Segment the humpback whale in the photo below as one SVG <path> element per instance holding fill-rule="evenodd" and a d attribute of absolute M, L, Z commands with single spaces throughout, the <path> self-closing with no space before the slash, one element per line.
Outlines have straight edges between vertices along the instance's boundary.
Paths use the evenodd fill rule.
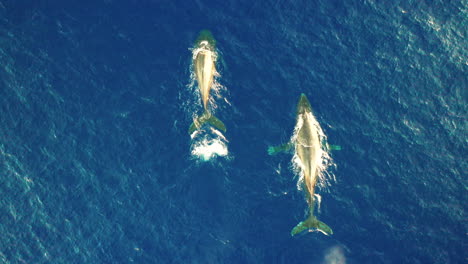
<path fill-rule="evenodd" d="M 309 214 L 308 218 L 300 223 L 292 229 L 291 234 L 293 236 L 306 230 L 315 229 L 325 234 L 329 235 L 333 234 L 332 229 L 324 223 L 318 220 L 314 214 L 315 202 L 314 196 L 315 192 L 315 188 L 320 172 L 319 167 L 322 163 L 323 152 L 321 139 L 318 124 L 312 112 L 311 106 L 305 94 L 301 94 L 297 108 L 297 115 L 295 133 L 290 143 L 275 147 L 269 146 L 268 152 L 271 156 L 282 151 L 294 150 L 295 158 L 299 166 L 301 175 L 299 182 L 302 186 L 309 208 Z"/>
<path fill-rule="evenodd" d="M 226 128 L 223 122 L 210 113 L 209 104 L 210 91 L 213 84 L 213 79 L 216 72 L 216 59 L 215 46 L 216 42 L 211 33 L 206 30 L 200 31 L 200 33 L 195 43 L 195 50 L 193 58 L 193 65 L 202 102 L 204 110 L 204 113 L 200 116 L 196 117 L 189 129 L 189 134 L 192 134 L 196 130 L 200 129 L 205 123 L 207 123 L 220 130 L 225 132 Z"/>

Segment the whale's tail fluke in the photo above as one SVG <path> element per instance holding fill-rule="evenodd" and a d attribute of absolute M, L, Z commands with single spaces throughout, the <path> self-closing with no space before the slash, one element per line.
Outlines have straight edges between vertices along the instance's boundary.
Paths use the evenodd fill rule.
<path fill-rule="evenodd" d="M 308 218 L 308 219 L 304 221 L 299 223 L 296 227 L 293 228 L 291 232 L 291 236 L 293 236 L 302 232 L 306 230 L 313 229 L 315 229 L 327 235 L 329 235 L 334 234 L 332 230 L 329 226 L 322 222 L 318 220 L 315 216 L 311 214 Z"/>
<path fill-rule="evenodd" d="M 219 130 L 226 132 L 226 128 L 223 122 L 213 115 L 207 111 L 205 111 L 204 114 L 195 118 L 192 124 L 189 129 L 189 134 L 191 134 L 196 130 L 200 129 L 205 123 L 207 123 Z"/>

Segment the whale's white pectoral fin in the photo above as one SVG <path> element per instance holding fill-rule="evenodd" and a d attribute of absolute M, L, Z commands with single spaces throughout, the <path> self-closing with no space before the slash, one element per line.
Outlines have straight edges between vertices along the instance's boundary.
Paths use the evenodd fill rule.
<path fill-rule="evenodd" d="M 339 145 L 335 145 L 329 144 L 325 142 L 322 142 L 322 147 L 329 150 L 337 151 L 342 150 L 342 147 Z"/>
<path fill-rule="evenodd" d="M 337 151 L 342 150 L 342 147 L 338 145 L 328 145 L 328 147 L 330 150 L 334 150 Z"/>

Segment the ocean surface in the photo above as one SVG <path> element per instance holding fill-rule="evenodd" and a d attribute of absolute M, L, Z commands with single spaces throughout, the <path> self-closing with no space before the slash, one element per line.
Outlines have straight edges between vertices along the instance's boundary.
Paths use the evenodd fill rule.
<path fill-rule="evenodd" d="M 389 263 L 468 263 L 467 187 L 468 153 L 468 5 L 468 1 L 309 1 L 264 0 L 260 1 L 104 0 L 56 1 L 48 0 L 0 0 L 0 264 L 83 263 L 317 263 L 324 264 Z M 308 214 L 304 193 L 297 188 L 297 176 L 291 167 L 291 154 L 268 156 L 267 147 L 288 142 L 294 130 L 296 105 L 301 93 L 305 93 L 330 144 L 340 145 L 343 150 L 330 152 L 333 162 L 327 171 L 329 186 L 316 189 L 322 198 L 316 215 L 333 229 L 331 237 L 315 231 L 292 237 L 289 231 Z M 227 133 L 218 134 L 206 128 L 203 134 L 191 137 L 187 132 L 193 117 L 203 112 L 191 64 L 194 42 L 202 29 L 210 29 L 217 42 L 217 88 L 212 99 L 216 115 L 227 127 Z"/>

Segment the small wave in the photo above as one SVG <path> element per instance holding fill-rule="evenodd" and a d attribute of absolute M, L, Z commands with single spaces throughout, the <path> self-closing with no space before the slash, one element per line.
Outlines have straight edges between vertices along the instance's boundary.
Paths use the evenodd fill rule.
<path fill-rule="evenodd" d="M 224 157 L 228 156 L 228 152 L 227 141 L 224 137 L 221 132 L 217 131 L 216 129 L 210 128 L 209 131 L 196 131 L 192 136 L 192 144 L 191 153 L 194 158 L 200 161 L 206 162 L 216 157 Z"/>

